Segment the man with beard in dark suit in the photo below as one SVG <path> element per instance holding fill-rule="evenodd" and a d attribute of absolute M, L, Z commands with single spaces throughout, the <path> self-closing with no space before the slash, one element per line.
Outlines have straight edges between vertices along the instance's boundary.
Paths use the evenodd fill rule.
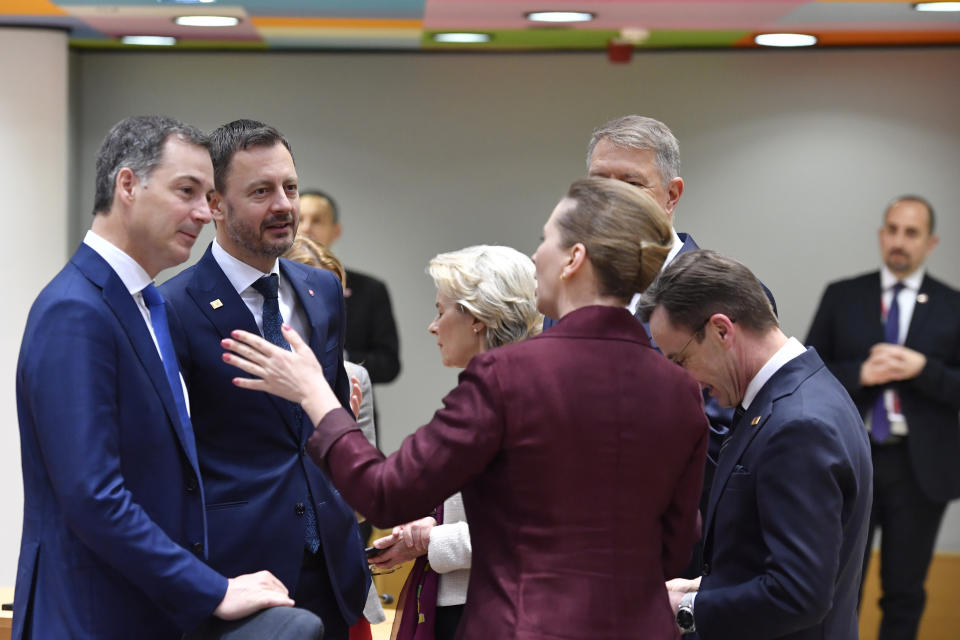
<path fill-rule="evenodd" d="M 960 432 L 957 413 L 960 408 L 960 293 L 927 274 L 923 263 L 937 246 L 932 205 L 920 196 L 899 196 L 888 206 L 878 235 L 884 265 L 879 270 L 827 286 L 807 339 L 852 396 L 870 432 L 875 486 L 870 532 L 881 529 L 880 568 L 882 620 L 879 635 L 880 640 L 915 639 L 925 603 L 924 585 L 946 504 L 960 495 Z M 864 559 L 864 575 L 871 550 L 869 544 Z"/>

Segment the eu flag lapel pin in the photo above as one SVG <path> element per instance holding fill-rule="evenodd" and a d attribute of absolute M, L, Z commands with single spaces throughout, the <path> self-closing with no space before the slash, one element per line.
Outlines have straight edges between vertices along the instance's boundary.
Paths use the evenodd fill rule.
<path fill-rule="evenodd" d="M 215 310 L 218 309 L 223 306 L 223 305 L 222 301 L 218 298 L 213 300 L 209 303 L 211 307 Z"/>

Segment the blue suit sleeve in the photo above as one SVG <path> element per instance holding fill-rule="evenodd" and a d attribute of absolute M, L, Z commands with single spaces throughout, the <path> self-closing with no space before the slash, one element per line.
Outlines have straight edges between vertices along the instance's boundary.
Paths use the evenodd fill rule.
<path fill-rule="evenodd" d="M 116 359 L 126 335 L 110 327 L 115 322 L 103 306 L 68 300 L 53 305 L 37 319 L 32 346 L 21 379 L 26 407 L 34 419 L 35 433 L 58 505 L 68 527 L 86 547 L 157 602 L 184 629 L 192 628 L 215 609 L 225 593 L 228 581 L 166 535 L 136 500 L 124 483 L 124 465 L 137 462 L 121 460 L 122 437 L 130 437 L 130 430 L 122 434 L 117 396 L 118 377 L 124 375 Z"/>

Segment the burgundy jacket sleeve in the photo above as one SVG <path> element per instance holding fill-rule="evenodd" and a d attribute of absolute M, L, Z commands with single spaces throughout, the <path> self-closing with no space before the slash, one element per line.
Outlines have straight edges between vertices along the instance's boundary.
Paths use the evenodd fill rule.
<path fill-rule="evenodd" d="M 662 562 L 666 579 L 678 577 L 690 561 L 691 552 L 701 535 L 701 518 L 698 501 L 702 488 L 706 454 L 710 433 L 703 411 L 703 398 L 698 386 L 694 385 L 689 388 L 695 392 L 696 401 L 678 404 L 678 411 L 683 411 L 682 415 L 677 415 L 675 419 L 685 425 L 690 425 L 691 432 L 700 434 L 677 479 L 671 501 L 662 517 L 663 532 Z"/>
<path fill-rule="evenodd" d="M 475 357 L 460 376 L 458 385 L 444 399 L 444 407 L 436 412 L 431 421 L 406 438 L 397 452 L 386 458 L 366 440 L 347 411 L 339 409 L 327 413 L 308 440 L 307 449 L 310 456 L 325 472 L 350 505 L 369 519 L 374 525 L 384 527 L 421 517 L 482 472 L 498 453 L 504 436 L 502 400 L 495 358 L 488 354 Z"/>

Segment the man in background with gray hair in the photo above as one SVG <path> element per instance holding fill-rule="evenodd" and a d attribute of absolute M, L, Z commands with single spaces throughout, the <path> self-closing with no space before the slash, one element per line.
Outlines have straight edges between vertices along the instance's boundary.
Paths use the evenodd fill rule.
<path fill-rule="evenodd" d="M 628 115 L 610 121 L 595 130 L 588 144 L 586 160 L 588 173 L 591 177 L 603 177 L 615 179 L 634 185 L 650 194 L 665 211 L 672 223 L 675 209 L 684 191 L 684 179 L 679 175 L 680 169 L 679 143 L 667 125 L 653 118 L 637 115 Z M 733 417 L 733 410 L 719 406 L 715 399 L 704 393 L 705 411 L 711 431 L 701 502 L 702 514 L 705 509 L 720 446 L 727 433 Z M 664 270 L 679 254 L 699 248 L 691 236 L 685 233 L 679 234 L 673 229 L 673 246 L 663 265 Z M 684 575 L 691 576 L 700 575 L 700 548 L 698 544 L 690 565 Z M 642 294 L 637 291 L 627 308 L 634 314 Z M 776 304 L 772 293 L 761 284 L 776 315 Z M 545 317 L 543 328 L 547 329 L 557 322 Z M 649 326 L 644 322 L 645 329 L 650 336 Z"/>

